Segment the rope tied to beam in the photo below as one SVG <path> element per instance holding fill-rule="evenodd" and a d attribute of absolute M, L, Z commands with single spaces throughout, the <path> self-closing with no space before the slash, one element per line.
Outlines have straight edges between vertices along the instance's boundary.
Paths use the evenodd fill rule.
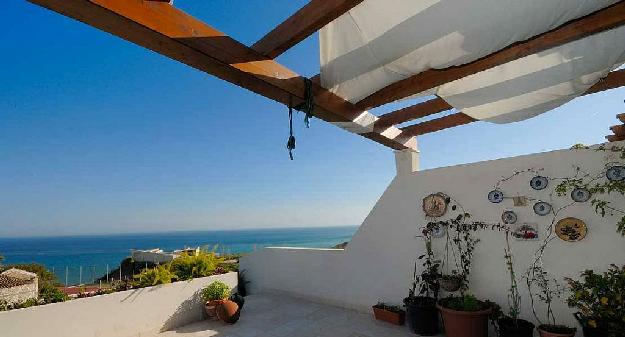
<path fill-rule="evenodd" d="M 303 102 L 297 106 L 293 106 L 292 101 L 292 95 L 289 95 L 288 113 L 289 119 L 289 137 L 287 143 L 287 148 L 289 155 L 290 160 L 294 159 L 293 155 L 293 151 L 296 146 L 296 142 L 295 138 L 293 134 L 293 109 L 300 111 L 305 113 L 304 122 L 306 128 L 310 128 L 310 119 L 314 117 L 313 113 L 314 107 L 314 98 L 312 90 L 312 81 L 308 78 L 304 78 L 305 88 L 305 98 Z"/>

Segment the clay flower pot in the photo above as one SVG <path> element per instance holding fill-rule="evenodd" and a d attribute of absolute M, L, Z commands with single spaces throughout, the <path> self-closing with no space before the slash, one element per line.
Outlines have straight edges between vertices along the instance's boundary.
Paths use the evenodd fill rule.
<path fill-rule="evenodd" d="M 437 304 L 436 306 L 442 315 L 445 332 L 447 337 L 481 337 L 488 336 L 488 320 L 492 309 L 490 308 L 478 311 L 460 311 L 449 309 Z"/>
<path fill-rule="evenodd" d="M 233 301 L 229 300 L 224 300 L 221 304 L 217 306 L 216 310 L 218 318 L 225 323 L 231 324 L 236 322 L 235 317 L 238 318 L 238 311 L 239 307 L 238 304 Z"/>
<path fill-rule="evenodd" d="M 539 335 L 542 337 L 571 337 L 575 336 L 576 332 L 576 328 L 572 328 L 564 326 L 543 324 L 538 327 Z"/>
<path fill-rule="evenodd" d="M 224 300 L 213 300 L 205 303 L 205 311 L 209 319 L 213 320 L 217 320 L 219 319 L 217 315 L 217 307 L 219 307 L 223 301 Z"/>
<path fill-rule="evenodd" d="M 397 325 L 404 325 L 405 317 L 405 311 L 395 312 L 391 311 L 375 306 L 373 306 L 374 317 L 378 320 L 386 321 L 386 322 Z"/>

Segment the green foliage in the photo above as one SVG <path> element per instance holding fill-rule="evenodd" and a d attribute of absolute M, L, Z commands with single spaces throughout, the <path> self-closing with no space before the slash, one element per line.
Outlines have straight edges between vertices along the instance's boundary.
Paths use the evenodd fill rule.
<path fill-rule="evenodd" d="M 611 265 L 610 269 L 602 274 L 598 274 L 591 270 L 586 270 L 581 273 L 582 280 L 566 279 L 571 289 L 571 294 L 567 300 L 568 305 L 579 310 L 579 318 L 583 325 L 594 327 L 598 327 L 612 331 L 625 331 L 625 266 L 619 267 L 615 265 Z"/>
<path fill-rule="evenodd" d="M 461 296 L 451 296 L 440 300 L 440 304 L 444 307 L 450 309 L 458 311 L 476 311 L 485 310 L 490 307 L 488 303 L 483 301 L 478 300 L 475 296 L 466 294 Z"/>
<path fill-rule="evenodd" d="M 4 300 L 0 300 L 0 312 L 2 311 L 6 311 L 16 309 L 26 308 L 39 305 L 39 304 L 38 300 L 34 298 L 30 298 L 20 303 L 11 303 L 11 304 Z"/>
<path fill-rule="evenodd" d="M 52 303 L 63 302 L 69 299 L 67 295 L 55 286 L 51 284 L 47 283 L 42 286 L 39 290 L 39 298 L 46 303 Z"/>
<path fill-rule="evenodd" d="M 171 270 L 175 275 L 178 280 L 189 280 L 194 278 L 210 276 L 214 274 L 217 266 L 223 263 L 225 259 L 218 257 L 214 252 L 201 252 L 197 255 L 193 255 L 183 254 L 171 262 Z"/>
<path fill-rule="evenodd" d="M 202 290 L 202 296 L 205 301 L 209 301 L 222 300 L 229 298 L 231 289 L 228 285 L 221 281 L 214 281 L 208 286 Z"/>
<path fill-rule="evenodd" d="M 147 287 L 156 285 L 163 284 L 171 283 L 175 276 L 170 270 L 168 265 L 161 265 L 156 267 L 144 269 L 140 274 L 133 276 L 134 284 L 138 287 Z"/>
<path fill-rule="evenodd" d="M 607 215 L 613 216 L 618 214 L 620 217 L 616 224 L 617 232 L 625 237 L 625 210 L 617 208 L 608 201 L 602 199 L 598 196 L 605 195 L 609 195 L 615 193 L 625 197 L 625 181 L 609 181 L 603 179 L 608 168 L 616 164 L 620 165 L 620 163 L 608 162 L 605 166 L 604 171 L 594 177 L 584 172 L 581 179 L 579 175 L 584 171 L 579 167 L 576 168 L 577 173 L 575 177 L 571 178 L 565 178 L 555 187 L 555 191 L 558 196 L 563 196 L 568 195 L 574 188 L 585 188 L 592 194 L 591 206 L 593 206 L 595 213 L 603 217 Z M 595 151 L 617 154 L 620 159 L 625 159 L 625 147 L 617 146 L 613 146 L 607 147 L 603 145 L 597 148 Z M 588 149 L 586 146 L 579 149 Z"/>
<path fill-rule="evenodd" d="M 510 231 L 506 231 L 505 234 L 506 243 L 506 247 L 504 250 L 504 257 L 507 268 L 509 273 L 510 279 L 510 286 L 508 290 L 508 299 L 509 309 L 508 314 L 512 319 L 517 320 L 520 313 L 521 303 L 521 296 L 519 292 L 518 287 L 516 275 L 514 268 L 514 264 L 512 252 L 509 240 Z"/>
<path fill-rule="evenodd" d="M 385 304 L 384 302 L 378 302 L 377 304 L 372 307 L 395 313 L 400 313 L 405 312 L 398 306 Z"/>

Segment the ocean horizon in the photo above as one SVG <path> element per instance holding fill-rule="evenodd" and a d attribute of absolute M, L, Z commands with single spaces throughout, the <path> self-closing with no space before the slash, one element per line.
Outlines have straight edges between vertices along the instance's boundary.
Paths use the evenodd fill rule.
<path fill-rule="evenodd" d="M 210 250 L 216 247 L 218 253 L 245 253 L 271 246 L 321 248 L 329 248 L 337 244 L 350 240 L 359 226 L 339 226 L 334 227 L 261 228 L 257 229 L 209 230 L 199 231 L 181 231 L 142 233 L 104 234 L 60 236 L 45 236 L 0 238 L 0 255 L 4 256 L 4 264 L 34 263 L 42 264 L 55 273 L 60 283 L 65 283 L 67 274 L 67 284 L 89 283 L 103 275 L 109 270 L 115 269 L 123 259 L 129 256 L 131 249 L 147 249 L 158 248 L 168 251 L 189 247 L 202 247 Z"/>

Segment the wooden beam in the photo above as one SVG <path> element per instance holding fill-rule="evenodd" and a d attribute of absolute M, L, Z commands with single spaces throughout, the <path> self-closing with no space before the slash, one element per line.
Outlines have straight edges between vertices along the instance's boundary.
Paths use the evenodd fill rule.
<path fill-rule="evenodd" d="M 623 114 L 618 114 L 617 116 L 617 120 L 618 118 L 621 122 L 625 123 L 625 113 L 621 113 Z"/>
<path fill-rule="evenodd" d="M 412 76 L 381 89 L 358 102 L 356 106 L 364 110 L 375 107 L 407 97 L 464 77 L 555 47 L 620 26 L 625 24 L 625 0 L 579 19 L 571 21 L 553 30 L 536 36 L 525 41 L 515 43 L 499 51 L 467 64 L 441 69 L 431 69 Z"/>
<path fill-rule="evenodd" d="M 451 127 L 462 125 L 477 121 L 469 116 L 461 112 L 457 113 L 429 121 L 402 128 L 403 136 L 416 136 L 441 130 Z M 607 90 L 625 86 L 625 70 L 612 71 L 603 79 L 588 89 L 582 96 L 588 95 Z M 625 113 L 616 116 L 618 118 L 625 122 Z M 437 98 L 426 102 L 434 102 L 443 99 Z"/>
<path fill-rule="evenodd" d="M 609 135 L 605 137 L 609 142 L 612 142 L 621 141 L 625 140 L 625 136 Z"/>
<path fill-rule="evenodd" d="M 625 136 L 625 125 L 614 125 L 616 126 L 611 126 L 610 129 L 615 135 L 620 136 Z"/>
<path fill-rule="evenodd" d="M 401 129 L 404 136 L 411 135 L 421 135 L 434 132 L 453 127 L 471 123 L 477 121 L 477 120 L 465 114 L 460 112 L 424 122 L 402 128 Z"/>
<path fill-rule="evenodd" d="M 273 59 L 280 55 L 303 40 L 363 1 L 364 0 L 311 0 L 310 2 L 254 44 L 252 48 L 263 55 Z"/>
<path fill-rule="evenodd" d="M 382 115 L 379 118 L 375 123 L 376 127 L 380 129 L 424 117 L 447 110 L 454 108 L 441 98 L 437 96 L 437 98 L 426 101 Z"/>
<path fill-rule="evenodd" d="M 29 0 L 29 1 L 78 20 L 169 57 L 212 75 L 284 104 L 288 104 L 292 97 L 294 105 L 302 102 L 305 97 L 305 78 L 206 24 L 190 16 L 167 3 L 138 0 Z M 329 122 L 351 122 L 363 112 L 352 104 L 316 84 L 312 84 L 315 103 L 315 116 Z M 385 140 L 385 145 L 391 144 L 393 149 L 401 149 L 412 148 L 414 142 L 398 141 L 394 138 Z M 374 140 L 378 137 L 367 137 Z"/>
<path fill-rule="evenodd" d="M 433 99 L 391 112 L 380 116 L 376 123 L 376 127 L 382 128 L 406 122 L 441 112 L 447 110 L 454 108 L 442 99 L 438 97 Z M 618 70 L 610 73 L 604 78 L 586 91 L 583 95 L 586 95 L 620 87 L 625 85 L 625 70 Z M 620 118 L 625 122 L 625 114 L 622 114 Z"/>

